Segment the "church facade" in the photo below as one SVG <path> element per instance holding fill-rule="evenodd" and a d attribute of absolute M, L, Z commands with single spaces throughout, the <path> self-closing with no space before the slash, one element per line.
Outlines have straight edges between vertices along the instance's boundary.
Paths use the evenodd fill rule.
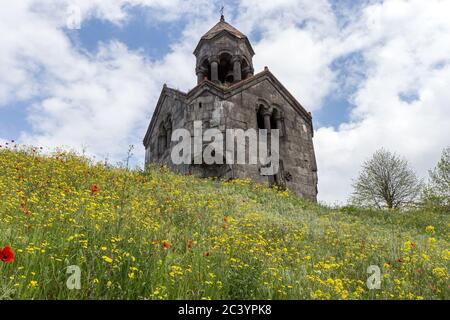
<path fill-rule="evenodd" d="M 317 200 L 317 168 L 313 143 L 313 128 L 311 114 L 296 100 L 267 67 L 255 75 L 252 60 L 255 53 L 247 37 L 225 21 L 223 15 L 219 22 L 203 36 L 195 49 L 197 85 L 187 93 L 164 86 L 143 142 L 146 150 L 145 165 L 152 163 L 164 165 L 181 174 L 191 174 L 201 177 L 215 177 L 227 179 L 240 178 L 249 178 L 260 183 L 287 188 L 297 194 L 312 201 Z M 194 137 L 194 123 L 201 121 L 203 130 L 214 128 L 224 132 L 228 129 L 265 129 L 269 132 L 274 129 L 279 129 L 279 170 L 273 175 L 261 175 L 261 164 L 174 164 L 171 157 L 171 151 L 176 142 L 172 141 L 172 132 L 177 129 L 187 129 Z"/>

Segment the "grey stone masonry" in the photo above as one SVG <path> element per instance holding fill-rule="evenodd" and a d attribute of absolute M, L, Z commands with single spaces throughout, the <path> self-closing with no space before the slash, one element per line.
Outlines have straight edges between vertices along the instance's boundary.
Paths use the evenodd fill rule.
<path fill-rule="evenodd" d="M 145 157 L 146 165 L 153 163 L 164 165 L 181 174 L 193 174 L 200 177 L 214 177 L 226 179 L 241 178 L 249 178 L 259 183 L 287 188 L 300 196 L 313 201 L 317 201 L 317 168 L 313 143 L 313 134 L 312 117 L 267 68 L 255 75 L 252 60 L 254 53 L 251 44 L 246 36 L 226 22 L 222 15 L 220 21 L 202 37 L 194 52 L 197 61 L 195 69 L 198 85 L 186 93 L 164 86 L 143 142 L 146 150 Z M 225 134 L 225 129 L 280 129 L 280 170 L 275 176 L 261 176 L 259 164 L 190 164 L 174 165 L 171 160 L 171 150 L 174 144 L 171 140 L 171 135 L 174 130 L 182 128 L 189 130 L 194 137 L 194 121 L 202 121 L 203 129 L 216 128 Z"/>

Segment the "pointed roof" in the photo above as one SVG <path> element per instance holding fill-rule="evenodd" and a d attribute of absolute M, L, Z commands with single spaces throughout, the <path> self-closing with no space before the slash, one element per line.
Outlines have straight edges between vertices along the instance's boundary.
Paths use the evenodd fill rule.
<path fill-rule="evenodd" d="M 204 35 L 203 35 L 202 39 L 211 39 L 224 30 L 229 32 L 235 36 L 239 38 L 246 38 L 246 36 L 241 32 L 231 25 L 225 21 L 224 17 L 222 14 L 220 21 L 213 27 Z"/>
<path fill-rule="evenodd" d="M 208 41 L 225 32 L 226 32 L 236 37 L 236 38 L 244 40 L 247 44 L 249 48 L 252 55 L 254 55 L 254 51 L 246 35 L 244 34 L 228 23 L 225 20 L 224 16 L 222 15 L 219 22 L 201 37 L 200 41 L 194 51 L 195 55 L 203 42 Z"/>

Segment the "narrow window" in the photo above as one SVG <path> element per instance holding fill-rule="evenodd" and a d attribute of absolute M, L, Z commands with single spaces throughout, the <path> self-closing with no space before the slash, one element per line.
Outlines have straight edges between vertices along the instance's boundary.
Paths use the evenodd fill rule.
<path fill-rule="evenodd" d="M 232 56 L 228 53 L 222 53 L 219 57 L 219 70 L 218 68 L 219 82 L 224 83 L 230 80 L 232 80 L 232 78 L 228 77 L 229 75 L 233 76 L 233 66 L 231 60 L 232 60 Z"/>
<path fill-rule="evenodd" d="M 264 119 L 263 112 L 263 108 L 264 108 L 261 104 L 257 112 L 257 121 L 258 129 L 265 129 Z"/>
<path fill-rule="evenodd" d="M 278 126 L 279 124 L 277 120 L 277 114 L 276 109 L 272 114 L 270 118 L 271 125 L 271 129 L 281 129 Z"/>

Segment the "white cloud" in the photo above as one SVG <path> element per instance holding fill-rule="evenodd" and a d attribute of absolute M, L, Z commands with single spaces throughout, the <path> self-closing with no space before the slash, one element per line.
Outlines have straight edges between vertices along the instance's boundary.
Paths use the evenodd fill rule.
<path fill-rule="evenodd" d="M 450 128 L 449 106 L 450 96 L 450 69 L 448 54 L 450 50 L 450 21 L 444 16 L 450 9 L 450 1 L 388 1 L 382 4 L 375 4 L 367 7 L 360 21 L 348 30 L 353 38 L 365 39 L 355 47 L 360 47 L 366 63 L 365 78 L 352 98 L 355 106 L 352 112 L 352 121 L 337 128 L 321 128 L 316 131 L 315 143 L 319 165 L 319 195 L 322 200 L 332 202 L 336 200 L 345 201 L 351 191 L 351 179 L 357 176 L 361 163 L 377 149 L 383 147 L 396 152 L 406 157 L 421 176 L 425 177 L 428 169 L 434 166 L 438 159 L 442 148 L 449 144 Z M 401 96 L 406 93 L 417 97 L 411 101 L 402 101 Z"/>
<path fill-rule="evenodd" d="M 309 111 L 318 110 L 322 105 L 323 98 L 334 88 L 335 75 L 330 66 L 331 62 L 340 54 L 336 49 L 337 39 L 337 22 L 330 5 L 326 0 L 314 1 L 296 0 L 266 1 L 246 0 L 241 2 L 239 10 L 240 14 L 238 22 L 244 31 L 260 33 L 261 40 L 253 45 L 256 53 L 254 61 L 256 71 L 261 71 L 265 65 L 273 72 Z"/>
<path fill-rule="evenodd" d="M 116 41 L 100 44 L 98 52 L 94 55 L 82 51 L 71 43 L 64 31 L 68 4 L 79 6 L 85 20 L 94 17 L 120 23 L 127 19 L 129 5 L 139 5 L 149 12 L 149 17 L 168 19 L 190 12 L 203 2 L 195 1 L 189 7 L 186 1 L 88 1 L 29 1 L 6 4 L 0 12 L 0 28 L 5 32 L 0 43 L 0 106 L 4 107 L 13 102 L 30 99 L 34 102 L 27 115 L 32 131 L 22 133 L 19 140 L 23 143 L 50 147 L 61 146 L 78 149 L 85 147 L 89 154 L 120 160 L 130 143 L 140 145 L 164 81 L 182 89 L 188 89 L 195 84 L 194 62 L 191 46 L 187 45 L 186 39 L 190 40 L 196 33 L 200 35 L 201 29 L 209 27 L 207 19 L 198 19 L 199 14 L 193 15 L 192 27 L 180 42 L 174 44 L 170 53 L 161 60 L 151 60 L 138 52 L 132 52 L 123 44 Z M 143 148 L 138 148 L 137 155 L 141 158 Z"/>
<path fill-rule="evenodd" d="M 62 145 L 77 147 L 86 146 L 89 153 L 101 155 L 110 154 L 113 158 L 124 152 L 124 148 L 127 144 L 137 140 L 137 133 L 144 131 L 142 124 L 143 115 L 148 114 L 150 107 L 149 103 L 155 99 L 155 95 L 160 89 L 151 77 L 151 66 L 144 61 L 140 56 L 128 51 L 122 44 L 113 42 L 102 47 L 97 55 L 88 60 L 80 58 L 76 61 L 79 65 L 68 78 L 64 77 L 57 81 L 46 79 L 47 89 L 51 96 L 35 104 L 29 114 L 29 119 L 33 127 L 33 135 L 24 134 L 21 140 L 26 143 L 55 146 Z"/>
<path fill-rule="evenodd" d="M 319 199 L 330 202 L 345 201 L 351 191 L 350 182 L 357 175 L 361 162 L 382 146 L 406 156 L 422 176 L 435 164 L 450 135 L 449 110 L 450 92 L 450 21 L 445 14 L 450 11 L 450 1 L 397 0 L 362 3 L 356 8 L 339 9 L 346 17 L 338 19 L 329 1 L 284 0 L 274 1 L 243 0 L 238 5 L 236 19 L 225 17 L 244 32 L 257 38 L 253 43 L 256 52 L 255 65 L 257 72 L 267 65 L 308 110 L 313 111 L 322 107 L 324 97 L 333 92 L 342 92 L 353 86 L 356 90 L 348 99 L 354 104 L 349 122 L 336 127 L 316 129 L 315 144 L 319 169 Z M 183 90 L 189 90 L 195 83 L 193 50 L 201 35 L 215 23 L 218 17 L 210 1 L 98 0 L 49 1 L 23 0 L 2 5 L 0 12 L 0 107 L 4 108 L 15 102 L 31 99 L 35 102 L 27 115 L 33 130 L 22 135 L 21 142 L 50 146 L 87 147 L 89 152 L 101 157 L 122 158 L 129 144 L 139 145 L 164 82 Z M 67 4 L 79 5 L 84 20 L 95 18 L 125 25 L 130 17 L 129 7 L 140 6 L 147 11 L 150 22 L 187 20 L 187 25 L 179 41 L 172 44 L 170 52 L 160 60 L 152 60 L 116 41 L 101 44 L 97 54 L 83 52 L 72 44 L 63 30 L 67 23 Z M 357 52 L 361 59 L 351 63 L 348 70 L 333 70 L 332 62 L 343 57 Z M 405 96 L 411 100 L 402 101 Z"/>

